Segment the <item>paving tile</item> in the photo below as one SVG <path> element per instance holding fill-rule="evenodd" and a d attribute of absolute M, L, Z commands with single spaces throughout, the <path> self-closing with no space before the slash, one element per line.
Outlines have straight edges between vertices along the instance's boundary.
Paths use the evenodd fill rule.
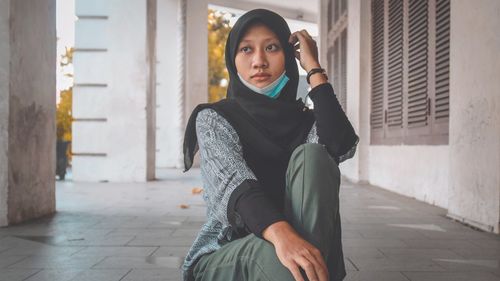
<path fill-rule="evenodd" d="M 68 281 L 75 277 L 78 274 L 84 270 L 78 269 L 44 269 L 35 274 L 26 280 L 27 281 Z"/>
<path fill-rule="evenodd" d="M 127 245 L 130 246 L 191 246 L 194 240 L 194 237 L 167 237 L 161 236 L 157 237 L 147 236 L 138 235 L 130 241 Z"/>
<path fill-rule="evenodd" d="M 174 169 L 160 171 L 161 180 L 144 183 L 80 183 L 58 182 L 56 188 L 58 203 L 58 211 L 55 215 L 13 226 L 0 228 L 0 280 L 56 281 L 87 280 L 109 281 L 118 280 L 135 281 L 182 280 L 180 266 L 201 226 L 205 221 L 205 203 L 200 195 L 192 195 L 191 188 L 201 185 L 198 169 L 194 168 L 188 175 Z M 446 217 L 446 210 L 364 184 L 353 184 L 343 179 L 340 193 L 344 254 L 348 281 L 440 281 L 445 280 L 500 281 L 500 236 L 472 229 Z M 179 204 L 189 204 L 189 209 L 179 209 Z"/>
<path fill-rule="evenodd" d="M 470 242 L 475 245 L 481 247 L 481 248 L 494 249 L 500 250 L 500 240 L 485 239 L 477 240 L 472 240 L 471 238 Z"/>
<path fill-rule="evenodd" d="M 12 265 L 8 268 L 29 268 L 52 269 L 60 269 L 64 268 L 69 269 L 86 269 L 90 268 L 97 263 L 103 259 L 102 257 L 58 257 L 54 258 L 38 257 L 33 257 L 28 257 L 19 262 Z"/>
<path fill-rule="evenodd" d="M 163 246 L 158 248 L 153 254 L 153 256 L 157 256 L 166 257 L 172 256 L 184 258 L 185 256 L 188 252 L 190 247 L 188 246 L 181 247 L 173 246 Z"/>
<path fill-rule="evenodd" d="M 132 228 L 117 228 L 112 230 L 106 235 L 125 235 L 125 236 L 129 235 L 133 236 L 140 235 L 159 236 L 163 236 L 167 237 L 171 235 L 176 229 L 177 228 L 146 228 L 142 229 Z M 193 232 L 192 228 L 190 232 Z"/>
<path fill-rule="evenodd" d="M 387 258 L 360 258 L 354 257 L 350 259 L 359 271 L 444 271 L 445 269 L 436 263 L 430 260 L 424 260 L 416 258 L 393 258 L 395 259 Z"/>
<path fill-rule="evenodd" d="M 0 257 L 0 268 L 6 268 L 19 262 L 29 257 L 27 256 L 4 256 Z"/>
<path fill-rule="evenodd" d="M 342 229 L 342 238 L 363 238 L 363 237 L 359 231 L 355 230 L 350 230 Z"/>
<path fill-rule="evenodd" d="M 44 246 L 39 247 L 17 247 L 11 248 L 5 251 L 0 253 L 0 258 L 7 256 L 36 256 L 53 257 L 70 256 L 82 250 L 84 247 L 64 247 Z"/>
<path fill-rule="evenodd" d="M 464 258 L 451 250 L 445 249 L 425 249 L 403 248 L 378 248 L 379 251 L 383 253 L 384 256 L 395 259 L 398 258 L 403 258 L 408 257 L 412 258 L 429 259 L 437 258 L 446 259 L 460 259 Z"/>
<path fill-rule="evenodd" d="M 397 230 L 393 229 L 379 230 L 373 230 L 367 229 L 369 230 L 359 231 L 359 232 L 363 238 L 391 238 L 398 239 L 403 238 L 407 239 L 411 238 L 416 239 L 425 239 L 426 237 L 421 233 L 417 231 L 413 230 Z"/>
<path fill-rule="evenodd" d="M 177 281 L 182 280 L 182 271 L 179 269 L 146 269 L 148 270 L 140 269 L 134 269 L 126 275 L 122 280 L 123 281 Z"/>
<path fill-rule="evenodd" d="M 182 261 L 182 259 L 178 257 L 161 257 L 152 256 L 148 257 L 107 257 L 92 268 L 106 269 L 123 268 L 180 268 Z"/>
<path fill-rule="evenodd" d="M 154 223 L 148 226 L 148 228 L 175 228 L 175 229 L 179 228 L 183 228 L 196 229 L 196 230 L 200 229 L 204 222 L 190 221 L 185 221 L 185 222 L 174 220 L 169 220 L 167 221 L 162 221 Z"/>
<path fill-rule="evenodd" d="M 112 247 L 101 247 L 91 246 L 83 249 L 72 256 L 73 257 L 98 256 L 98 257 L 117 256 L 134 256 L 145 257 L 150 255 L 158 249 L 158 247 L 136 247 L 132 246 L 118 247 L 110 246 Z"/>
<path fill-rule="evenodd" d="M 356 271 L 354 272 L 347 272 L 346 279 L 345 277 L 344 281 L 408 281 L 408 279 L 402 274 L 398 272 L 388 272 L 366 271 Z"/>
<path fill-rule="evenodd" d="M 464 258 L 475 259 L 487 259 L 496 258 L 500 257 L 500 249 L 492 248 L 481 248 L 477 247 L 479 248 L 458 248 L 452 249 L 450 250 L 458 254 Z"/>
<path fill-rule="evenodd" d="M 174 231 L 171 236 L 174 237 L 191 237 L 191 238 L 193 241 L 197 234 L 197 233 L 191 229 L 187 229 L 179 228 Z"/>
<path fill-rule="evenodd" d="M 0 281 L 21 281 L 35 274 L 40 270 L 36 269 L 2 269 L 4 268 L 0 269 Z"/>
<path fill-rule="evenodd" d="M 371 239 L 348 238 L 344 238 L 346 239 L 342 239 L 343 246 L 348 247 L 360 247 L 367 248 L 390 247 L 395 247 L 400 248 L 407 247 L 407 245 L 401 241 L 397 239 L 369 238 Z"/>
<path fill-rule="evenodd" d="M 113 270 L 107 269 L 103 270 L 95 269 L 86 270 L 78 274 L 73 278 L 68 281 L 118 281 L 122 279 L 131 269 L 111 269 Z"/>
<path fill-rule="evenodd" d="M 499 271 L 500 267 L 499 266 L 499 260 L 495 259 L 456 259 L 436 258 L 431 259 L 439 265 L 449 271 Z"/>
<path fill-rule="evenodd" d="M 496 276 L 491 273 L 487 272 L 403 272 L 404 275 L 408 277 L 409 280 L 414 281 L 500 281 L 500 277 Z"/>
<path fill-rule="evenodd" d="M 62 246 L 123 246 L 133 240 L 135 236 L 133 235 L 116 235 L 94 236 L 79 235 L 77 236 L 63 237 L 57 240 L 56 244 Z"/>
<path fill-rule="evenodd" d="M 385 257 L 384 255 L 379 249 L 375 248 L 369 248 L 353 247 L 349 247 L 343 246 L 343 250 L 344 256 L 349 257 L 366 257 L 377 258 L 381 258 Z"/>
<path fill-rule="evenodd" d="M 463 240 L 457 239 L 459 240 L 443 239 L 401 239 L 409 248 L 436 249 L 477 249 L 478 247 L 467 240 Z"/>

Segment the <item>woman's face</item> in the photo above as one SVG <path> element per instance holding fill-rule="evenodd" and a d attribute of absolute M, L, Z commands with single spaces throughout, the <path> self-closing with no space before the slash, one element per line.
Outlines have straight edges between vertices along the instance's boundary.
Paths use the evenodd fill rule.
<path fill-rule="evenodd" d="M 262 24 L 256 24 L 249 27 L 239 43 L 235 59 L 235 63 L 238 73 L 249 83 L 257 87 L 262 88 L 268 85 L 277 79 L 285 70 L 285 54 L 278 38 L 269 28 Z"/>

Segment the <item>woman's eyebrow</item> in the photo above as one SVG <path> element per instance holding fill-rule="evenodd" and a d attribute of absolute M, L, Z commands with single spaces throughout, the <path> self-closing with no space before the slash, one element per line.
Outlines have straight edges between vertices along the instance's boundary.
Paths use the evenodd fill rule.
<path fill-rule="evenodd" d="M 274 40 L 279 41 L 279 39 L 272 37 L 267 37 L 269 38 L 265 38 L 265 39 L 261 41 L 268 42 Z M 244 39 L 239 42 L 241 43 L 239 44 L 248 42 L 252 42 L 255 40 L 248 39 Z"/>

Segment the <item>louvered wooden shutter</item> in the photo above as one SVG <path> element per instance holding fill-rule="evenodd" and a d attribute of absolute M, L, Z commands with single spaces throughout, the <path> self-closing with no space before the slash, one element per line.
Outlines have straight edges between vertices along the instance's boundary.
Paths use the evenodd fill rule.
<path fill-rule="evenodd" d="M 428 0 L 409 0 L 409 38 L 408 71 L 408 119 L 407 124 L 409 128 L 426 126 L 428 123 L 427 115 L 429 114 L 427 89 L 428 85 Z"/>
<path fill-rule="evenodd" d="M 450 0 L 436 0 L 436 40 L 435 83 L 435 98 L 434 109 L 436 122 L 448 122 L 449 116 L 449 60 L 450 38 Z"/>
<path fill-rule="evenodd" d="M 372 0 L 372 10 L 371 33 L 372 37 L 371 80 L 372 93 L 370 122 L 371 126 L 372 143 L 381 144 L 448 144 L 449 108 L 449 82 L 450 0 Z"/>
<path fill-rule="evenodd" d="M 333 16 L 334 14 L 333 20 L 334 18 L 334 23 L 337 22 L 341 15 L 340 5 L 340 1 L 338 0 L 332 0 L 333 2 L 333 7 L 334 11 Z"/>
<path fill-rule="evenodd" d="M 371 106 L 370 123 L 372 131 L 372 138 L 381 137 L 380 133 L 383 129 L 384 113 L 384 0 L 374 0 L 372 3 L 372 7 L 371 34 L 372 38 L 371 71 Z"/>
<path fill-rule="evenodd" d="M 346 0 L 340 0 L 340 10 L 342 15 L 347 9 L 347 7 L 348 1 Z"/>
<path fill-rule="evenodd" d="M 330 30 L 333 26 L 333 10 L 332 1 L 334 0 L 329 0 L 327 6 L 327 12 L 328 10 L 327 18 L 327 22 L 328 24 L 327 29 Z"/>
<path fill-rule="evenodd" d="M 393 127 L 401 129 L 403 126 L 403 1 L 399 0 L 389 0 L 389 7 L 388 51 L 388 83 L 387 87 L 388 91 L 387 96 L 387 123 L 388 127 Z"/>

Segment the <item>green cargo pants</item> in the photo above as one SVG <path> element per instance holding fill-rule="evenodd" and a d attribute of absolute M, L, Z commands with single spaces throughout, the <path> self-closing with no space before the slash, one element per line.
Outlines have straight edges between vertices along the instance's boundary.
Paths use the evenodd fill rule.
<path fill-rule="evenodd" d="M 288 165 L 286 176 L 285 213 L 287 219 L 302 237 L 314 245 L 321 251 L 329 269 L 330 279 L 334 281 L 342 280 L 346 275 L 341 242 L 341 226 L 339 212 L 339 198 L 340 172 L 337 164 L 322 145 L 307 143 L 299 146 L 294 150 Z M 196 281 L 294 281 L 293 277 L 287 268 L 282 265 L 277 256 L 273 245 L 267 241 L 250 234 L 245 237 L 230 242 L 211 254 L 203 256 L 197 263 L 193 271 Z"/>

